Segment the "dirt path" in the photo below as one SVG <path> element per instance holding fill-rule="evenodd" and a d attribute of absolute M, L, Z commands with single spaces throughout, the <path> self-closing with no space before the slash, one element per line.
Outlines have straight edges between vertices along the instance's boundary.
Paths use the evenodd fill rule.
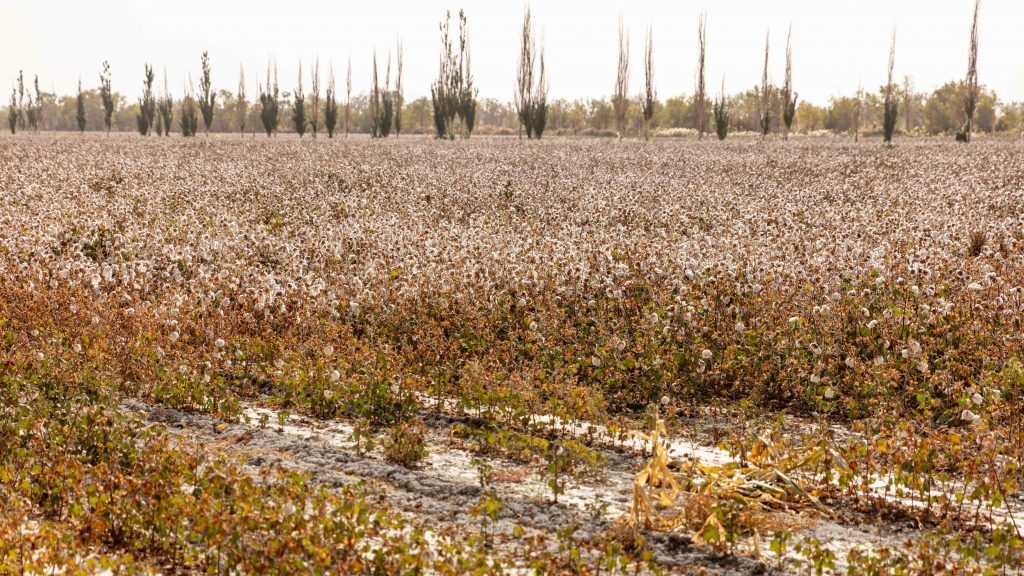
<path fill-rule="evenodd" d="M 596 540 L 619 525 L 616 520 L 629 509 L 632 476 L 641 465 L 641 456 L 628 450 L 600 449 L 606 461 L 599 472 L 570 479 L 556 504 L 535 466 L 479 456 L 450 443 L 452 420 L 441 417 L 426 418 L 428 455 L 425 463 L 414 470 L 386 462 L 379 451 L 358 453 L 352 440 L 352 428 L 342 422 L 325 422 L 291 415 L 282 426 L 273 411 L 260 408 L 246 408 L 242 423 L 223 422 L 205 415 L 166 409 L 131 400 L 122 403 L 124 409 L 142 413 L 147 420 L 165 425 L 170 433 L 204 448 L 242 456 L 254 473 L 277 466 L 308 473 L 315 482 L 334 487 L 358 483 L 380 504 L 436 528 L 452 528 L 475 534 L 481 530 L 481 522 L 469 512 L 483 494 L 472 459 L 483 458 L 494 468 L 493 487 L 505 506 L 496 523 L 488 527 L 496 547 L 514 548 L 516 526 L 529 535 L 556 533 L 576 526 L 575 537 L 580 543 Z M 645 543 L 652 552 L 654 561 L 674 570 L 704 569 L 710 574 L 769 574 L 775 571 L 752 558 L 716 556 L 708 547 L 694 545 L 688 535 L 677 533 L 644 533 Z M 265 427 L 259 424 L 262 415 L 268 417 Z"/>

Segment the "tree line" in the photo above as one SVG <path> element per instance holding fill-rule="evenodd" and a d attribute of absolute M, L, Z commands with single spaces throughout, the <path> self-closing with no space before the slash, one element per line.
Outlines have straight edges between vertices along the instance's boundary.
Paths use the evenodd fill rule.
<path fill-rule="evenodd" d="M 834 97 L 823 107 L 799 100 L 794 84 L 791 29 L 787 37 L 783 85 L 774 86 L 769 75 L 769 37 L 765 42 L 762 81 L 745 91 L 726 94 L 724 77 L 720 91 L 712 98 L 708 93 L 705 74 L 707 18 L 702 12 L 698 20 L 697 72 L 693 94 L 659 99 L 654 88 L 654 43 L 650 27 L 646 32 L 643 55 L 643 87 L 635 97 L 629 91 L 629 32 L 620 18 L 617 74 L 610 98 L 549 99 L 543 40 L 536 36 L 529 7 L 524 12 L 512 102 L 479 98 L 473 80 L 467 18 L 462 10 L 457 15 L 458 31 L 452 31 L 450 12 L 439 24 L 441 45 L 437 78 L 430 86 L 430 96 L 404 102 L 402 43 L 380 63 L 375 50 L 370 88 L 353 96 L 351 63 L 349 59 L 343 95 L 337 90 L 333 65 L 328 65 L 326 91 L 321 91 L 321 66 L 317 58 L 308 66 L 309 90 L 305 89 L 301 61 L 294 89 L 281 91 L 275 61 L 268 62 L 265 80 L 257 83 L 257 98 L 247 98 L 244 68 L 240 69 L 237 92 L 212 87 L 212 63 L 208 53 L 201 53 L 197 89 L 189 74 L 182 83 L 181 95 L 175 98 L 164 71 L 161 88 L 152 65 L 144 65 L 141 96 L 133 102 L 111 89 L 111 67 L 103 61 L 98 88 L 84 89 L 80 79 L 77 94 L 60 96 L 40 90 L 38 75 L 28 87 L 22 72 L 15 81 L 5 113 L 10 132 L 48 130 L 135 130 L 142 134 L 195 136 L 199 131 L 277 134 L 283 132 L 305 135 L 363 133 L 382 138 L 403 133 L 432 134 L 440 138 L 468 137 L 475 131 L 540 138 L 545 134 L 649 137 L 694 131 L 699 139 L 709 132 L 723 138 L 733 131 L 782 134 L 822 132 L 882 135 L 887 142 L 896 134 L 953 134 L 965 141 L 975 132 L 1019 131 L 1024 119 L 1024 106 L 999 101 L 997 95 L 978 83 L 977 68 L 979 0 L 975 0 L 965 79 L 949 82 L 930 92 L 916 91 L 911 76 L 895 81 L 896 31 L 892 35 L 886 84 L 873 91 L 858 90 L 855 95 Z"/>

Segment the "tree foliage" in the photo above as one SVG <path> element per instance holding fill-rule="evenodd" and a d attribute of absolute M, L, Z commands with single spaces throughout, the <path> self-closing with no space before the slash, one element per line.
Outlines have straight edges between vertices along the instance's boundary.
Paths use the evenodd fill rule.
<path fill-rule="evenodd" d="M 181 105 L 181 119 L 179 121 L 183 137 L 195 137 L 198 127 L 198 108 L 193 93 L 194 88 L 190 76 L 184 89 L 186 90 Z"/>
<path fill-rule="evenodd" d="M 81 79 L 79 79 L 76 98 L 76 120 L 78 129 L 80 133 L 84 133 L 86 127 L 87 121 L 85 102 L 84 94 L 83 93 Z"/>
<path fill-rule="evenodd" d="M 238 91 L 236 99 L 236 121 L 240 133 L 244 137 L 248 113 L 248 103 L 246 93 L 244 68 L 240 64 L 240 69 Z"/>
<path fill-rule="evenodd" d="M 644 135 L 645 139 L 650 138 L 650 122 L 654 115 L 657 99 L 654 83 L 653 45 L 652 28 L 648 26 L 646 37 L 644 56 L 644 77 L 645 81 L 644 92 L 641 99 L 641 106 L 644 123 Z"/>
<path fill-rule="evenodd" d="M 454 139 L 457 133 L 461 133 L 464 137 L 470 137 L 475 125 L 477 91 L 473 85 L 471 70 L 471 59 L 466 16 L 460 9 L 459 16 L 459 46 L 457 55 L 450 34 L 450 12 L 446 13 L 446 19 L 440 23 L 441 41 L 441 50 L 438 76 L 431 88 L 431 100 L 435 125 L 435 132 L 438 138 Z"/>
<path fill-rule="evenodd" d="M 696 87 L 693 106 L 696 128 L 698 132 L 698 140 L 703 139 L 706 125 L 706 107 L 707 103 L 705 79 L 706 35 L 706 14 L 701 12 L 698 22 L 698 59 Z"/>
<path fill-rule="evenodd" d="M 784 134 L 784 139 L 787 139 L 796 115 L 797 103 L 797 94 L 793 91 L 792 70 L 792 27 L 790 27 L 787 38 L 785 76 L 781 94 L 783 110 Z"/>
<path fill-rule="evenodd" d="M 548 87 L 545 67 L 543 47 L 538 51 L 529 6 L 524 10 L 524 17 L 521 32 L 521 41 L 520 54 L 517 67 L 516 86 L 513 103 L 518 119 L 520 139 L 524 128 L 528 139 L 541 138 L 547 121 L 548 108 L 547 97 Z M 539 74 L 536 73 L 539 64 Z"/>
<path fill-rule="evenodd" d="M 722 90 L 716 99 L 713 105 L 713 114 L 716 134 L 719 140 L 724 140 L 728 134 L 730 126 L 731 114 L 729 110 L 724 87 L 724 79 Z"/>
<path fill-rule="evenodd" d="M 768 69 L 769 55 L 769 35 L 766 35 L 766 39 L 764 55 L 764 65 L 762 79 L 759 89 L 760 91 L 760 125 L 762 138 L 766 137 L 769 133 L 771 129 L 772 117 L 771 108 L 772 88 L 769 81 Z"/>
<path fill-rule="evenodd" d="M 112 117 L 114 110 L 114 102 L 111 84 L 111 76 L 109 62 L 103 61 L 103 70 L 100 76 L 100 94 L 102 99 L 104 111 L 104 124 L 109 135 Z"/>
<path fill-rule="evenodd" d="M 978 20 L 980 5 L 980 0 L 975 0 L 968 52 L 968 66 L 966 78 L 964 82 L 964 109 L 966 121 L 962 132 L 958 135 L 958 139 L 966 142 L 970 141 L 973 129 L 973 121 L 979 95 L 979 89 L 977 69 L 978 37 Z"/>
<path fill-rule="evenodd" d="M 261 106 L 260 115 L 261 122 L 268 137 L 277 132 L 279 121 L 279 91 L 277 75 L 276 63 L 268 63 L 266 90 L 262 87 L 259 88 L 259 97 Z M 271 75 L 271 67 L 273 64 L 273 75 Z"/>
<path fill-rule="evenodd" d="M 152 88 L 155 77 L 152 67 L 148 64 L 145 64 L 144 69 L 143 93 L 139 101 L 139 111 L 137 115 L 137 121 L 139 133 L 146 137 L 154 127 L 154 121 L 156 113 L 156 100 Z"/>
<path fill-rule="evenodd" d="M 617 133 L 620 139 L 625 135 L 626 127 L 626 121 L 629 105 L 628 89 L 629 77 L 629 41 L 628 34 L 625 30 L 624 23 L 620 15 L 619 28 L 619 49 L 616 81 L 612 101 L 615 113 Z"/>
<path fill-rule="evenodd" d="M 333 138 L 337 126 L 338 116 L 338 108 L 336 98 L 335 78 L 333 68 L 331 64 L 328 74 L 328 83 L 325 96 L 324 113 L 324 122 L 329 138 Z"/>
<path fill-rule="evenodd" d="M 896 36 L 894 31 L 892 36 L 888 66 L 887 82 L 884 89 L 883 134 L 884 142 L 890 143 L 895 132 L 899 102 L 896 93 L 896 88 L 893 77 L 895 56 Z"/>
<path fill-rule="evenodd" d="M 166 68 L 164 69 L 164 88 L 163 93 L 157 105 L 157 109 L 159 118 L 157 130 L 159 135 L 161 128 L 164 136 L 169 136 L 171 132 L 174 112 L 173 111 L 174 106 L 167 79 Z"/>
<path fill-rule="evenodd" d="M 204 51 L 201 58 L 202 66 L 200 83 L 199 106 L 202 113 L 204 123 L 207 134 L 213 121 L 215 106 L 215 93 L 212 89 L 210 76 L 211 70 L 208 54 L 208 52 Z"/>
<path fill-rule="evenodd" d="M 302 66 L 300 60 L 298 72 L 298 85 L 293 95 L 292 117 L 294 129 L 300 138 L 304 135 L 309 121 L 307 117 L 305 105 L 305 97 L 302 84 Z"/>

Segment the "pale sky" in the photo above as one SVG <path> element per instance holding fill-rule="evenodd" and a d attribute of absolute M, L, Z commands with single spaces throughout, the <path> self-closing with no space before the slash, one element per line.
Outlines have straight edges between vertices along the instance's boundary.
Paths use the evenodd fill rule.
<path fill-rule="evenodd" d="M 372 54 L 375 47 L 382 62 L 399 38 L 405 43 L 405 99 L 426 95 L 437 70 L 439 43 L 438 25 L 446 10 L 466 10 L 472 47 L 473 71 L 481 96 L 512 100 L 523 1 L 464 0 L 460 3 L 429 0 L 326 1 L 122 0 L 0 0 L 0 86 L 4 102 L 20 68 L 28 79 L 38 73 L 42 89 L 71 95 L 81 75 L 85 87 L 96 87 L 103 59 L 111 63 L 114 89 L 133 99 L 140 94 L 144 62 L 154 64 L 160 86 L 165 65 L 173 95 L 180 96 L 186 73 L 198 80 L 201 51 L 210 51 L 214 88 L 237 90 L 239 64 L 245 67 L 249 97 L 255 97 L 257 81 L 265 78 L 268 56 L 278 58 L 281 90 L 293 90 L 300 58 L 306 73 L 314 56 L 319 55 L 325 84 L 327 64 L 333 62 L 339 90 L 343 92 L 346 61 L 352 55 L 354 93 L 364 92 L 369 85 Z M 612 92 L 616 71 L 618 21 L 621 14 L 631 35 L 631 93 L 639 93 L 642 81 L 642 46 L 647 25 L 653 26 L 656 86 L 660 98 L 694 92 L 697 16 L 703 8 L 708 16 L 707 83 L 715 94 L 724 75 L 727 93 L 749 88 L 760 82 L 765 34 L 770 30 L 770 73 L 776 84 L 782 81 L 787 28 L 792 24 L 794 85 L 801 98 L 823 105 L 831 95 L 852 94 L 860 84 L 872 91 L 884 83 L 891 30 L 897 29 L 896 76 L 911 75 L 918 90 L 930 90 L 944 82 L 964 77 L 972 0 L 532 0 L 533 19 L 545 43 L 552 98 L 602 97 Z M 982 0 L 980 23 L 979 80 L 1005 100 L 1024 101 L 1024 0 Z"/>

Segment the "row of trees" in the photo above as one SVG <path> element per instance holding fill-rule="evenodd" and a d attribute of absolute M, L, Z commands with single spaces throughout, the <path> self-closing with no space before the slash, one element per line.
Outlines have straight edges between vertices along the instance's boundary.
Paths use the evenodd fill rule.
<path fill-rule="evenodd" d="M 706 122 L 698 122 L 699 97 L 695 94 L 658 98 L 648 125 L 652 135 L 678 129 L 716 133 L 714 105 L 723 102 L 728 113 L 728 131 L 760 133 L 760 93 L 757 86 L 727 95 L 723 89 L 705 102 Z M 963 128 L 964 82 L 950 82 L 928 93 L 916 90 L 911 77 L 895 81 L 892 96 L 899 108 L 896 134 L 929 135 L 953 135 Z M 884 115 L 884 85 L 876 91 L 835 97 L 821 106 L 802 100 L 796 104 L 791 133 L 831 132 L 837 134 L 882 134 Z M 609 98 L 547 100 L 544 134 L 614 136 L 617 130 L 614 106 Z M 105 131 L 105 108 L 98 89 L 82 90 L 81 95 L 57 96 L 44 90 L 38 100 L 37 130 L 79 131 L 79 104 L 82 110 L 82 130 Z M 217 90 L 210 133 L 264 132 L 263 111 L 272 112 L 273 90 L 269 91 L 267 108 L 257 99 L 249 101 L 241 91 Z M 1002 102 L 993 91 L 980 87 L 972 127 L 975 133 L 1015 132 L 1024 128 L 1024 105 Z M 487 98 L 478 100 L 474 132 L 515 136 L 523 128 L 516 103 Z M 372 134 L 371 93 L 350 94 L 335 92 L 336 134 L 352 133 Z M 400 116 L 396 112 L 394 121 L 401 123 L 401 134 L 434 134 L 433 106 L 429 96 L 404 102 Z M 140 105 L 117 92 L 111 92 L 111 131 L 136 131 Z M 279 92 L 277 103 L 278 133 L 294 133 L 292 92 Z M 173 121 L 172 131 L 178 131 L 183 98 L 169 99 L 159 94 L 156 131 L 169 123 L 160 119 L 166 112 Z M 626 136 L 642 136 L 645 124 L 640 105 L 629 108 L 624 123 Z M 772 96 L 771 131 L 782 135 L 784 128 L 781 90 Z M 321 118 L 320 133 L 327 132 L 327 117 Z M 326 96 L 320 112 L 328 110 Z M 0 117 L 8 117 L 5 109 L 0 109 Z M 202 121 L 196 104 L 197 124 Z M 153 85 L 163 85 L 162 78 Z"/>
<path fill-rule="evenodd" d="M 1004 104 L 977 83 L 977 61 L 979 0 L 975 0 L 966 79 L 949 83 L 929 94 L 916 92 L 908 76 L 899 87 L 894 80 L 895 31 L 890 48 L 887 82 L 874 94 L 859 89 L 854 97 L 834 97 L 825 108 L 799 101 L 793 82 L 791 29 L 787 40 L 783 86 L 774 87 L 769 76 L 769 43 L 766 37 L 762 81 L 751 90 L 728 96 L 723 78 L 721 90 L 712 102 L 708 97 L 705 80 L 706 18 L 702 13 L 698 21 L 698 63 L 694 95 L 659 100 L 654 87 L 653 37 L 648 28 L 644 53 L 644 88 L 634 100 L 629 94 L 629 34 L 620 18 L 617 76 L 612 98 L 549 102 L 543 43 L 538 44 L 528 6 L 524 13 L 514 95 L 511 105 L 491 99 L 479 103 L 471 69 L 471 53 L 465 13 L 458 12 L 458 37 L 450 35 L 450 14 L 440 23 L 441 45 L 438 76 L 431 88 L 431 96 L 405 104 L 403 96 L 401 43 L 397 51 L 397 73 L 392 87 L 392 58 L 388 55 L 382 87 L 375 52 L 370 93 L 353 98 L 351 64 L 349 60 L 344 108 L 338 102 L 333 67 L 329 70 L 326 97 L 321 99 L 319 62 L 314 60 L 311 73 L 312 92 L 305 93 L 301 66 L 296 90 L 290 93 L 279 90 L 276 62 L 268 63 L 266 85 L 260 84 L 252 108 L 246 96 L 244 70 L 240 70 L 238 92 L 214 91 L 210 80 L 211 62 L 206 51 L 202 54 L 199 90 L 194 92 L 190 76 L 185 81 L 184 96 L 176 102 L 171 96 L 165 71 L 162 94 L 156 94 L 154 68 L 145 64 L 142 95 L 134 105 L 112 91 L 110 66 L 104 61 L 98 91 L 82 90 L 81 80 L 74 102 L 40 91 L 37 76 L 34 95 L 26 89 L 20 73 L 7 109 L 10 132 L 21 130 L 90 128 L 90 118 L 103 117 L 103 128 L 124 130 L 125 115 L 131 118 L 140 134 L 169 135 L 175 118 L 183 135 L 195 136 L 201 115 L 206 132 L 246 131 L 260 125 L 268 136 L 283 130 L 304 135 L 308 128 L 316 138 L 322 123 L 331 138 L 336 130 L 366 132 L 378 138 L 405 130 L 420 133 L 432 131 L 440 138 L 468 137 L 479 124 L 499 132 L 511 129 L 538 139 L 549 129 L 568 134 L 604 133 L 611 130 L 621 138 L 631 133 L 649 137 L 658 129 L 693 128 L 701 139 L 711 123 L 718 138 L 725 138 L 731 130 L 753 131 L 765 136 L 776 131 L 786 138 L 792 130 L 860 133 L 879 131 L 888 142 L 901 127 L 904 133 L 957 133 L 958 139 L 969 140 L 971 133 L 1019 129 L 1022 115 L 1020 105 Z M 281 118 L 291 119 L 282 128 Z"/>

